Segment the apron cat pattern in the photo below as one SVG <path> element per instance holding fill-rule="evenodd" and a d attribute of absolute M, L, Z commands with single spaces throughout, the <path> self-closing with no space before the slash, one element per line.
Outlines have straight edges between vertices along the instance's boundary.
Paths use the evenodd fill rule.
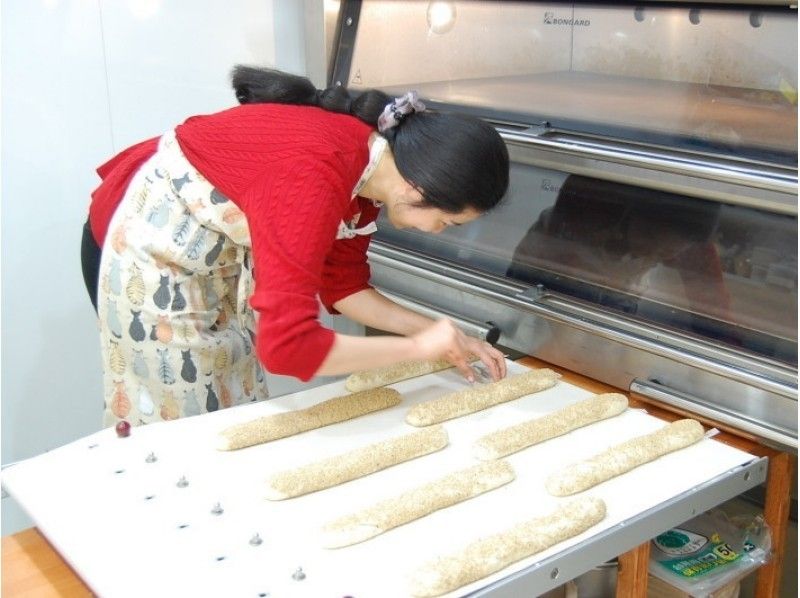
<path fill-rule="evenodd" d="M 210 184 L 185 158 L 172 131 L 161 137 L 158 150 L 135 175 L 110 223 L 102 254 L 98 306 L 105 393 L 104 426 L 111 426 L 123 418 L 136 425 L 174 419 L 268 398 L 265 373 L 254 351 L 256 317 L 248 302 L 254 288 L 250 235 L 245 215 L 238 207 Z M 354 197 L 372 173 L 386 147 L 383 137 L 371 147 L 369 163 L 353 192 Z M 375 224 L 355 230 L 358 214 L 349 223 L 340 223 L 337 240 L 374 232 Z"/>
<path fill-rule="evenodd" d="M 101 261 L 99 307 L 106 402 L 103 425 L 110 426 L 121 419 L 140 424 L 192 415 L 267 398 L 266 378 L 254 351 L 255 317 L 247 302 L 254 285 L 250 251 L 250 237 L 245 214 L 201 176 L 184 157 L 172 132 L 161 137 L 158 150 L 134 177 L 111 222 Z"/>

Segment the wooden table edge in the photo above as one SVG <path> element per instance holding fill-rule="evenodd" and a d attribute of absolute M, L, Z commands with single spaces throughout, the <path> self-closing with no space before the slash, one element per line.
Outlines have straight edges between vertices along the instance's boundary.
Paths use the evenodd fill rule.
<path fill-rule="evenodd" d="M 37 528 L 29 528 L 14 534 L 2 537 L 2 596 L 15 597 L 47 598 L 52 597 L 90 597 L 94 595 L 90 589 Z"/>

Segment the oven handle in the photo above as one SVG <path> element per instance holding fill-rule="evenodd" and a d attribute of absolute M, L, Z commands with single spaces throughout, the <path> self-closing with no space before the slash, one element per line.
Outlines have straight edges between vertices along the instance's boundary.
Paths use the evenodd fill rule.
<path fill-rule="evenodd" d="M 798 447 L 797 436 L 784 429 L 765 425 L 761 422 L 744 417 L 739 413 L 735 413 L 720 407 L 710 408 L 697 397 L 669 387 L 655 380 L 648 380 L 634 379 L 629 386 L 630 392 L 634 395 L 639 395 L 662 403 L 687 416 L 695 415 L 720 424 L 736 431 L 752 435 L 770 444 L 774 444 L 780 447 L 791 447 L 796 451 Z"/>
<path fill-rule="evenodd" d="M 612 313 L 602 313 L 581 307 L 573 301 L 539 285 L 527 288 L 504 281 L 499 282 L 489 275 L 479 276 L 428 257 L 421 258 L 379 242 L 373 242 L 369 252 L 369 261 L 430 282 L 444 285 L 490 301 L 495 301 L 548 319 L 557 321 L 610 340 L 641 349 L 695 367 L 792 399 L 797 400 L 797 371 L 771 363 L 736 355 L 730 351 L 710 346 L 693 339 L 686 339 L 672 331 L 650 328 Z"/>
<path fill-rule="evenodd" d="M 797 386 L 791 383 L 796 379 L 796 373 L 790 373 L 784 368 L 762 363 L 758 372 L 742 366 L 738 360 L 731 362 L 732 355 L 726 351 L 707 347 L 701 348 L 697 342 L 666 331 L 650 330 L 641 323 L 625 320 L 611 313 L 599 314 L 583 308 L 568 299 L 537 285 L 521 293 L 517 297 L 560 316 L 560 320 L 602 336 L 663 355 L 687 365 L 702 365 L 703 369 L 797 401 Z"/>
<path fill-rule="evenodd" d="M 466 334 L 488 342 L 493 345 L 496 344 L 501 334 L 500 328 L 493 322 L 479 322 L 466 319 L 461 316 L 442 310 L 409 298 L 385 291 L 382 288 L 379 292 L 388 299 L 410 310 L 435 320 L 446 318 L 450 320 Z"/>
<path fill-rule="evenodd" d="M 798 179 L 796 170 L 765 166 L 760 169 L 750 164 L 719 163 L 694 155 L 689 159 L 675 152 L 658 152 L 637 147 L 627 147 L 621 144 L 597 141 L 590 142 L 580 137 L 561 132 L 557 134 L 547 132 L 513 131 L 498 125 L 497 129 L 504 141 L 523 146 L 541 147 L 554 151 L 636 166 L 644 165 L 652 169 L 686 175 L 691 175 L 713 180 L 791 194 L 797 194 Z"/>

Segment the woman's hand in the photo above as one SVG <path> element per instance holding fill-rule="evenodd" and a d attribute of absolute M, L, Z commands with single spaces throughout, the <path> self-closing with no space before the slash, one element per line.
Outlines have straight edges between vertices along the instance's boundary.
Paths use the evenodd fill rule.
<path fill-rule="evenodd" d="M 468 352 L 477 357 L 486 365 L 493 381 L 498 381 L 506 376 L 507 372 L 504 354 L 489 343 L 476 338 L 464 335 Z"/>
<path fill-rule="evenodd" d="M 488 343 L 466 335 L 449 320 L 443 319 L 411 337 L 420 353 L 420 359 L 433 359 L 444 358 L 451 362 L 469 382 L 474 382 L 477 374 L 469 364 L 471 356 L 476 356 L 487 366 L 494 382 L 506 376 L 506 366 L 503 354 Z"/>

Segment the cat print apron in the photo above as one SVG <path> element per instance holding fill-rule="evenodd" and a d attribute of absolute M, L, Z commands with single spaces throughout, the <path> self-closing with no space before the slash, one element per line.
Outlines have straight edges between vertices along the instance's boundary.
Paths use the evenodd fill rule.
<path fill-rule="evenodd" d="M 135 425 L 189 416 L 268 398 L 265 374 L 257 358 L 254 343 L 256 326 L 255 315 L 248 302 L 254 288 L 249 230 L 245 216 L 237 206 L 220 193 L 185 159 L 172 131 L 161 138 L 158 150 L 136 173 L 110 223 L 101 258 L 98 299 L 105 396 L 104 426 L 110 426 L 123 419 Z M 386 143 L 373 143 L 369 163 L 353 193 L 362 187 L 379 160 Z M 374 232 L 374 225 L 353 230 L 357 217 L 350 224 L 340 223 L 337 239 Z"/>

